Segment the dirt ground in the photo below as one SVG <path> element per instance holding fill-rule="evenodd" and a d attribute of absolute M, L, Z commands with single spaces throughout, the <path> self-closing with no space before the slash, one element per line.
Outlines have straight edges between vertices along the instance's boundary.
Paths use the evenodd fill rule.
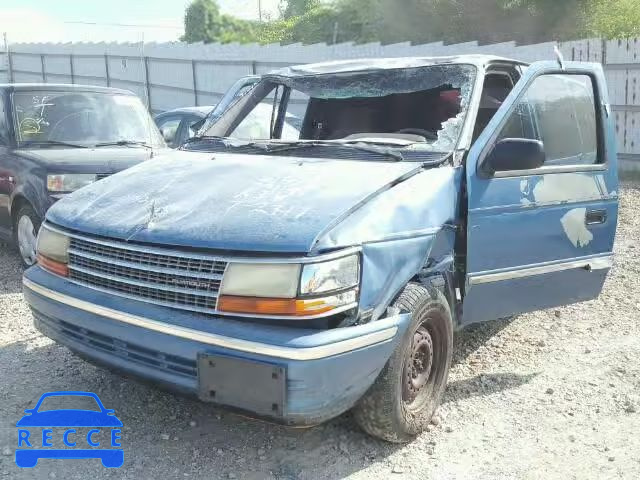
<path fill-rule="evenodd" d="M 622 191 L 620 224 L 616 246 L 616 263 L 602 295 L 596 301 L 494 322 L 461 332 L 456 338 L 456 352 L 446 397 L 430 430 L 406 446 L 384 444 L 360 432 L 348 414 L 311 430 L 294 430 L 244 418 L 191 399 L 186 399 L 94 367 L 39 334 L 32 326 L 32 317 L 21 296 L 21 272 L 16 253 L 7 247 L 0 247 L 0 478 L 121 479 L 227 478 L 248 479 L 339 479 L 417 478 L 422 479 L 640 479 L 640 323 L 640 188 L 628 185 Z M 42 460 L 35 469 L 18 470 L 13 457 L 17 439 L 15 424 L 26 408 L 31 408 L 43 392 L 58 390 L 86 390 L 96 392 L 123 422 L 124 467 L 105 470 L 98 460 Z"/>

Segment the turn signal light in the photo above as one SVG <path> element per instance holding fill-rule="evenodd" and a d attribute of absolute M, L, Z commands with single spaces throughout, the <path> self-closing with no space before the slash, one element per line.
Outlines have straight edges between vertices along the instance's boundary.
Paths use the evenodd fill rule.
<path fill-rule="evenodd" d="M 312 299 L 282 299 L 270 298 L 248 297 L 223 295 L 219 297 L 218 306 L 218 310 L 223 312 L 268 315 L 297 316 L 303 316 L 316 315 L 328 312 L 335 309 L 337 305 L 327 302 L 327 299 L 320 298 Z"/>
<path fill-rule="evenodd" d="M 61 263 L 50 259 L 38 253 L 37 258 L 38 264 L 43 268 L 53 273 L 61 276 L 68 277 L 69 273 L 67 264 Z"/>

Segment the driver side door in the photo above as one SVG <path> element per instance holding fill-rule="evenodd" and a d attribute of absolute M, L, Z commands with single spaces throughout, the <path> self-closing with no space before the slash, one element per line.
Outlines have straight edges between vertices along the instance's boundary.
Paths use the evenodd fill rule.
<path fill-rule="evenodd" d="M 468 210 L 466 275 L 462 322 L 467 324 L 593 299 L 599 294 L 613 260 L 613 246 L 618 214 L 618 187 L 615 138 L 612 126 L 603 71 L 599 65 L 568 62 L 564 69 L 554 62 L 542 62 L 530 66 L 505 102 L 471 149 L 467 161 Z M 524 142 L 537 142 L 543 149 L 542 163 L 532 166 L 519 157 L 516 149 L 512 157 L 503 154 L 499 170 L 489 168 L 497 144 L 514 138 Z"/>

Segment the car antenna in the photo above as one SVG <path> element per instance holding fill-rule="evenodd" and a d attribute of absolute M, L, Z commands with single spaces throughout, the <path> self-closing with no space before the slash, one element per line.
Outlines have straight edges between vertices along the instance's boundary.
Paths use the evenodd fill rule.
<path fill-rule="evenodd" d="M 144 74 L 144 85 L 147 87 L 144 89 L 145 95 L 145 104 L 147 112 L 147 133 L 150 144 L 150 152 L 149 159 L 153 159 L 154 155 L 152 127 L 151 124 L 151 115 L 152 113 L 149 95 L 149 84 L 148 73 L 144 49 L 145 43 L 144 31 L 141 32 L 140 53 L 141 70 Z"/>
<path fill-rule="evenodd" d="M 561 69 L 565 71 L 565 65 L 564 56 L 556 44 L 554 47 L 554 51 L 557 60 Z"/>

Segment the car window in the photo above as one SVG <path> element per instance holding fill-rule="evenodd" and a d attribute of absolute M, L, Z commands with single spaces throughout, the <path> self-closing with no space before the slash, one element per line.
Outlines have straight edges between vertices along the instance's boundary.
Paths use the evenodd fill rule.
<path fill-rule="evenodd" d="M 32 143 L 63 142 L 81 143 L 88 145 L 104 142 L 115 142 L 125 140 L 160 145 L 164 144 L 150 118 L 148 112 L 138 97 L 132 95 L 85 91 L 78 89 L 48 91 L 41 89 L 36 90 L 21 90 L 13 95 L 14 112 L 17 141 L 21 147 Z"/>
<path fill-rule="evenodd" d="M 598 162 L 598 136 L 594 88 L 591 78 L 586 75 L 553 74 L 540 76 L 534 80 L 515 108 L 499 136 L 499 140 L 506 138 L 522 138 L 539 140 L 543 142 L 546 155 L 545 165 L 562 165 L 593 164 Z"/>
<path fill-rule="evenodd" d="M 181 143 L 184 143 L 188 139 L 194 137 L 197 132 L 192 129 L 192 125 L 197 124 L 195 123 L 201 122 L 202 118 L 195 115 L 191 115 L 186 117 L 184 121 L 183 128 L 181 135 Z"/>
<path fill-rule="evenodd" d="M 392 73 L 384 71 L 364 72 L 359 71 L 330 77 L 330 81 L 323 75 L 306 75 L 281 78 L 264 77 L 250 93 L 237 102 L 218 119 L 203 129 L 204 135 L 239 138 L 251 141 L 275 139 L 288 141 L 307 140 L 325 141 L 358 139 L 362 142 L 387 144 L 390 137 L 408 147 L 440 152 L 450 151 L 456 146 L 465 121 L 476 73 L 475 66 L 463 64 L 433 65 L 417 68 L 394 69 Z M 279 91 L 287 107 L 274 110 L 274 91 Z M 274 112 L 286 114 L 274 124 Z M 282 107 L 276 98 L 275 107 Z M 278 130 L 282 121 L 282 133 Z"/>
<path fill-rule="evenodd" d="M 44 398 L 38 409 L 38 412 L 42 412 L 54 410 L 65 410 L 72 409 L 96 411 L 102 411 L 93 397 L 86 395 L 56 395 Z"/>
<path fill-rule="evenodd" d="M 486 128 L 514 87 L 514 83 L 510 75 L 502 72 L 488 73 L 485 78 L 473 136 L 474 142 Z"/>
<path fill-rule="evenodd" d="M 240 123 L 231 133 L 229 137 L 247 140 L 270 139 L 271 123 L 273 107 L 272 100 L 268 98 L 256 106 Z"/>
<path fill-rule="evenodd" d="M 310 97 L 302 92 L 292 90 L 287 105 L 283 127 L 281 135 L 281 139 L 286 140 L 299 140 L 302 127 L 302 120 L 305 116 L 308 108 Z"/>
<path fill-rule="evenodd" d="M 4 100 L 0 95 L 0 145 L 4 146 L 8 145 L 9 141 L 9 135 L 7 122 L 7 118 L 4 105 Z"/>
<path fill-rule="evenodd" d="M 229 136 L 235 138 L 246 140 L 265 140 L 270 138 L 271 126 L 273 107 L 273 99 L 268 98 L 256 105 L 253 109 L 240 123 Z M 285 116 L 281 138 L 288 140 L 298 140 L 300 137 L 300 117 L 291 112 L 292 109 L 290 105 Z M 296 104 L 299 108 L 302 104 Z"/>
<path fill-rule="evenodd" d="M 176 142 L 176 137 L 181 121 L 181 117 L 168 117 L 163 119 L 158 122 L 158 127 L 165 141 L 169 147 L 174 148 L 178 146 Z"/>

